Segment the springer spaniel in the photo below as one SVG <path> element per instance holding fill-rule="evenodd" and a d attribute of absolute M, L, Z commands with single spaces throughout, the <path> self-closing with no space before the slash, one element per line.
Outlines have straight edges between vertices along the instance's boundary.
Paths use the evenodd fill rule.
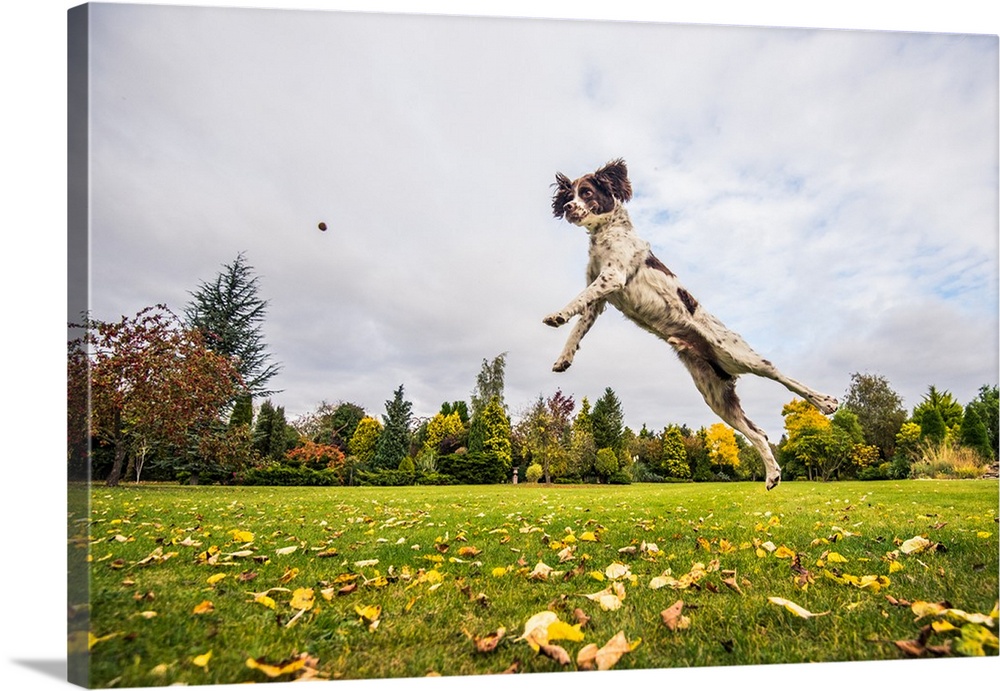
<path fill-rule="evenodd" d="M 649 243 L 637 236 L 624 204 L 633 197 L 624 160 L 619 159 L 575 180 L 557 172 L 552 208 L 555 217 L 585 228 L 590 236 L 587 288 L 559 311 L 545 317 L 543 323 L 556 328 L 581 315 L 552 369 L 558 373 L 569 368 L 581 341 L 608 301 L 640 327 L 668 342 L 688 370 L 707 404 L 721 419 L 748 438 L 761 455 L 766 469 L 766 487 L 769 491 L 780 483 L 780 469 L 774 458 L 766 434 L 746 417 L 735 390 L 737 376 L 748 373 L 776 380 L 826 414 L 833 414 L 839 405 L 835 398 L 821 394 L 782 374 L 771 363 L 753 351 L 742 338 L 709 313 L 681 285 L 676 276 L 652 254 Z"/>

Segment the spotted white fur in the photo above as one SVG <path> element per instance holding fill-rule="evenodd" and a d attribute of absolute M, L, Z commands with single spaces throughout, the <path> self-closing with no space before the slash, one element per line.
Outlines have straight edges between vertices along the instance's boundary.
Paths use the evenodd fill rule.
<path fill-rule="evenodd" d="M 714 413 L 749 439 L 762 457 L 766 470 L 765 487 L 770 490 L 780 482 L 781 472 L 771 450 L 766 434 L 746 417 L 734 389 L 738 375 L 750 373 L 777 381 L 828 415 L 839 407 L 835 398 L 817 392 L 782 374 L 767 360 L 759 355 L 738 335 L 705 310 L 683 287 L 675 275 L 653 256 L 649 244 L 637 235 L 624 205 L 632 196 L 624 161 L 617 160 L 592 173 L 572 181 L 559 173 L 553 204 L 554 214 L 588 230 L 590 245 L 586 288 L 562 309 L 543 318 L 546 325 L 557 327 L 580 315 L 552 370 L 560 372 L 569 368 L 580 343 L 608 302 L 619 310 L 630 320 L 670 344 L 693 378 L 694 383 Z"/>

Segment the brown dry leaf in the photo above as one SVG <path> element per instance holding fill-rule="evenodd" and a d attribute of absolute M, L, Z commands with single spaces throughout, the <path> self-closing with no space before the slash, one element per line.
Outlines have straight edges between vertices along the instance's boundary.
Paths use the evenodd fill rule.
<path fill-rule="evenodd" d="M 581 648 L 577 656 L 577 668 L 583 670 L 591 670 L 595 668 L 596 656 L 599 648 L 595 643 L 590 643 Z"/>
<path fill-rule="evenodd" d="M 481 653 L 488 653 L 494 651 L 506 632 L 505 627 L 500 627 L 494 632 L 492 632 L 482 637 L 478 636 L 474 636 L 474 641 L 477 651 Z"/>
<path fill-rule="evenodd" d="M 466 557 L 475 556 L 481 553 L 482 550 L 474 546 L 469 545 L 461 547 L 458 551 L 458 557 Z"/>
<path fill-rule="evenodd" d="M 595 659 L 596 665 L 598 670 L 606 670 L 612 668 L 620 659 L 624 654 L 632 651 L 638 645 L 639 641 L 634 642 L 630 644 L 621 630 L 614 636 L 607 643 L 596 652 Z"/>
<path fill-rule="evenodd" d="M 581 628 L 589 622 L 591 618 L 580 608 L 575 608 L 573 614 L 574 618 L 577 622 Z"/>
<path fill-rule="evenodd" d="M 546 644 L 541 644 L 538 651 L 563 666 L 570 664 L 571 658 L 565 649 L 558 645 Z"/>
<path fill-rule="evenodd" d="M 519 673 L 520 669 L 520 662 L 516 659 L 512 664 L 505 669 L 501 674 L 514 674 Z"/>
<path fill-rule="evenodd" d="M 670 607 L 661 612 L 661 618 L 664 624 L 672 631 L 687 629 L 690 625 L 690 618 L 681 615 L 684 604 L 682 600 L 678 600 Z"/>
<path fill-rule="evenodd" d="M 739 594 L 744 595 L 740 587 L 736 582 L 735 578 L 731 577 L 722 579 L 722 583 Z"/>

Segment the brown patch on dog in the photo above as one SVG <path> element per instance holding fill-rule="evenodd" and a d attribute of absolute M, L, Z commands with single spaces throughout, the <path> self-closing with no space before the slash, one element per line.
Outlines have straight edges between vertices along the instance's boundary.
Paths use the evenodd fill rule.
<path fill-rule="evenodd" d="M 698 303 L 693 296 L 692 296 L 683 288 L 677 288 L 677 294 L 691 315 L 693 315 L 698 307 Z"/>
<path fill-rule="evenodd" d="M 662 272 L 669 277 L 673 277 L 676 275 L 670 270 L 656 257 L 650 252 L 645 262 L 646 266 L 648 267 Z"/>

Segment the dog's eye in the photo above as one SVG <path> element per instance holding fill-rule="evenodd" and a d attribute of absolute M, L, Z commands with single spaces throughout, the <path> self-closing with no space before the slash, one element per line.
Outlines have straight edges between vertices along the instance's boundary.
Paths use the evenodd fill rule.
<path fill-rule="evenodd" d="M 589 197 L 592 195 L 592 191 L 588 188 L 584 188 L 579 193 L 581 197 Z"/>

